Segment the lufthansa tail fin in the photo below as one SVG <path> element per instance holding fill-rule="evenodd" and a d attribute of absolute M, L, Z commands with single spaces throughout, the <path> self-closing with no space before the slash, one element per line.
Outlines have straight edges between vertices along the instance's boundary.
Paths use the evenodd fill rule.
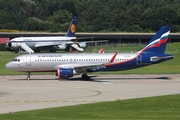
<path fill-rule="evenodd" d="M 68 30 L 65 36 L 66 37 L 75 37 L 76 27 L 76 17 L 73 17 L 72 21 Z"/>
<path fill-rule="evenodd" d="M 143 53 L 148 52 L 155 53 L 164 54 L 166 46 L 167 40 L 168 42 L 168 38 L 170 31 L 170 26 L 162 26 L 159 30 L 152 38 L 144 48 L 140 51 L 139 52 L 139 53 Z"/>

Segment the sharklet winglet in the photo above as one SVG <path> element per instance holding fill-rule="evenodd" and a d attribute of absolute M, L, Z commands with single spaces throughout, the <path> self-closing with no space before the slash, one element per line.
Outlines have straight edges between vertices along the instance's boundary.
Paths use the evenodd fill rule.
<path fill-rule="evenodd" d="M 97 53 L 104 53 L 104 48 L 101 48 L 99 52 Z"/>
<path fill-rule="evenodd" d="M 109 62 L 110 63 L 114 62 L 115 59 L 118 53 L 119 52 L 116 52 Z"/>

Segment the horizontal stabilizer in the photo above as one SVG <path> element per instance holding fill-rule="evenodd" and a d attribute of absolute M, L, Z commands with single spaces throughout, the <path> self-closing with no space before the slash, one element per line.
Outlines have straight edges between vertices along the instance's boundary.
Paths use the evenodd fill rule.
<path fill-rule="evenodd" d="M 156 56 L 150 57 L 150 60 L 154 62 L 161 61 L 159 60 L 164 60 L 165 58 L 165 60 L 174 58 L 174 56 L 170 55 L 168 56 L 164 56 L 160 57 Z"/>
<path fill-rule="evenodd" d="M 34 51 L 28 46 L 24 43 L 21 43 L 21 46 L 26 52 L 30 53 L 34 53 Z"/>
<path fill-rule="evenodd" d="M 151 61 L 156 62 L 160 60 L 162 58 L 155 56 L 154 56 L 150 58 Z"/>
<path fill-rule="evenodd" d="M 81 52 L 85 51 L 83 50 L 85 49 L 81 48 L 76 44 L 73 44 L 70 46 Z"/>

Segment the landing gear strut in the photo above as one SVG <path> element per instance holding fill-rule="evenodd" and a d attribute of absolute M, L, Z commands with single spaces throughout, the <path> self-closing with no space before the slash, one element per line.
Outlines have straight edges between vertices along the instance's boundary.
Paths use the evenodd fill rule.
<path fill-rule="evenodd" d="M 30 80 L 30 78 L 31 72 L 28 72 L 26 80 Z"/>
<path fill-rule="evenodd" d="M 82 79 L 85 80 L 90 80 L 91 78 L 86 74 L 82 74 Z"/>

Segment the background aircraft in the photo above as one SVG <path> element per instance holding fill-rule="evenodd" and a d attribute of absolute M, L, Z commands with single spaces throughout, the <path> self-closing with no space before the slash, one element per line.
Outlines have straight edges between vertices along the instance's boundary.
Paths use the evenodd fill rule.
<path fill-rule="evenodd" d="M 63 50 L 70 51 L 74 49 L 78 51 L 84 51 L 84 47 L 85 49 L 87 45 L 85 44 L 89 43 L 106 42 L 107 42 L 107 40 L 97 41 L 90 41 L 78 42 L 74 42 L 74 40 L 83 39 L 91 39 L 89 38 L 77 38 L 75 37 L 76 27 L 76 17 L 74 17 L 67 32 L 65 36 L 61 36 L 43 37 L 20 37 L 14 38 L 8 43 L 7 43 L 5 47 L 8 48 L 10 48 L 17 52 L 22 49 L 29 53 L 34 53 L 34 50 L 40 52 L 40 50 L 43 48 L 47 48 L 51 50 L 49 51 L 55 52 L 56 48 L 57 49 Z"/>
<path fill-rule="evenodd" d="M 60 78 L 68 78 L 78 74 L 82 74 L 82 79 L 90 79 L 90 78 L 87 74 L 87 72 L 108 71 L 116 71 L 132 69 L 146 66 L 166 61 L 174 58 L 174 56 L 169 54 L 164 54 L 166 46 L 166 44 L 168 40 L 168 36 L 170 32 L 170 27 L 168 26 L 162 26 L 159 31 L 155 34 L 149 42 L 143 49 L 136 53 L 105 53 L 101 54 L 97 53 L 66 53 L 56 54 L 58 53 L 50 54 L 52 53 L 46 54 L 26 54 L 16 57 L 10 62 L 6 64 L 6 68 L 11 70 L 24 72 L 28 72 L 28 76 L 27 78 L 29 81 L 30 77 L 30 73 L 33 72 L 56 72 L 56 75 Z"/>

